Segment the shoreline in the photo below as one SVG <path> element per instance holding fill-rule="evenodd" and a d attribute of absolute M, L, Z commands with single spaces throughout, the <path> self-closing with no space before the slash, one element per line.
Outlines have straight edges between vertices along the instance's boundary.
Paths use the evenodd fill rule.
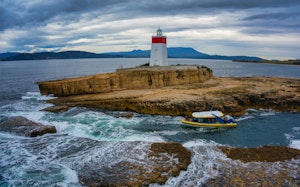
<path fill-rule="evenodd" d="M 73 95 L 64 97 L 60 97 L 47 101 L 53 104 L 57 107 L 83 107 L 110 110 L 129 111 L 146 114 L 160 115 L 179 116 L 189 115 L 195 111 L 201 111 L 208 110 L 212 107 L 220 110 L 227 114 L 238 116 L 242 115 L 250 108 L 258 109 L 262 108 L 267 109 L 271 109 L 277 111 L 300 111 L 300 79 L 271 77 L 246 77 L 242 78 L 232 77 L 214 77 L 204 82 L 183 85 L 169 86 L 160 88 L 148 89 L 133 89 L 119 90 L 105 93 L 85 94 Z"/>

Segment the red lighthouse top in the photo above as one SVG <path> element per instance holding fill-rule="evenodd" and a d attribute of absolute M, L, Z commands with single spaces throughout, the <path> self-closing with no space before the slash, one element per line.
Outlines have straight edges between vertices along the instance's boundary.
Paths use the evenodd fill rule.
<path fill-rule="evenodd" d="M 157 32 L 156 36 L 152 36 L 152 43 L 162 43 L 166 44 L 166 36 L 163 36 L 162 31 L 160 28 L 156 30 L 158 31 Z"/>

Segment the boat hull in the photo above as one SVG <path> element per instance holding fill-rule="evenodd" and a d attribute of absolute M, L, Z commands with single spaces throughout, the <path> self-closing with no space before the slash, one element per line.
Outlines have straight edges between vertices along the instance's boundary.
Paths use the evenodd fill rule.
<path fill-rule="evenodd" d="M 184 125 L 192 127 L 196 127 L 213 128 L 221 128 L 226 127 L 233 128 L 237 126 L 237 123 L 204 123 L 194 122 L 183 119 L 181 121 L 183 124 Z"/>

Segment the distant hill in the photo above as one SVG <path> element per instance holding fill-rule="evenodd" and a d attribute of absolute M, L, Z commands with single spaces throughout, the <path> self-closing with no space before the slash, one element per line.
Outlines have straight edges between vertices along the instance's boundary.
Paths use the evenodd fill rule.
<path fill-rule="evenodd" d="M 133 51 L 121 52 L 111 52 L 105 53 L 103 54 L 113 55 L 117 55 L 121 57 L 128 58 L 149 58 L 150 56 L 150 50 L 131 50 Z"/>
<path fill-rule="evenodd" d="M 263 59 L 258 57 L 242 56 L 228 56 L 214 55 L 210 55 L 203 53 L 199 52 L 196 50 L 192 48 L 188 47 L 169 47 L 168 49 L 167 47 L 168 53 L 168 58 L 185 58 L 204 59 L 211 59 L 230 60 L 242 60 L 257 61 L 261 61 L 265 59 Z M 127 58 L 150 58 L 150 50 L 132 50 L 134 51 L 122 52 L 114 52 L 106 53 L 104 54 L 118 55 Z"/>
<path fill-rule="evenodd" d="M 32 60 L 55 59 L 67 59 L 90 58 L 150 58 L 150 50 L 132 50 L 134 51 L 122 52 L 113 52 L 97 54 L 95 53 L 80 51 L 74 51 L 54 52 L 50 52 L 28 53 L 4 53 L 0 54 L 0 60 L 4 61 L 21 60 Z M 235 60 L 243 60 L 256 61 L 260 61 L 265 60 L 258 57 L 240 56 L 232 56 L 210 55 L 199 52 L 192 48 L 188 47 L 171 47 L 167 49 L 169 58 L 182 58 L 205 59 L 212 59 Z"/>
<path fill-rule="evenodd" d="M 192 48 L 184 47 L 170 47 L 172 48 L 168 48 L 168 56 L 171 58 L 200 58 L 210 56 L 207 54 L 199 52 Z"/>
<path fill-rule="evenodd" d="M 197 58 L 209 56 L 209 55 L 199 52 L 192 48 L 184 47 L 169 47 L 168 49 L 167 47 L 168 57 L 171 58 Z M 119 55 L 125 57 L 139 58 L 143 57 L 144 58 L 150 58 L 150 50 L 132 50 L 134 51 L 122 52 L 112 52 L 106 53 L 104 54 Z"/>
<path fill-rule="evenodd" d="M 0 60 L 3 59 L 18 55 L 19 54 L 21 53 L 13 52 L 8 52 L 6 53 L 0 53 Z"/>
<path fill-rule="evenodd" d="M 13 56 L 10 56 L 6 58 L 0 59 L 3 60 L 7 61 L 18 60 L 36 60 L 55 59 L 70 59 L 89 58 L 117 58 L 121 56 L 116 55 L 102 54 L 98 54 L 89 52 L 79 51 L 65 51 L 63 52 L 49 52 L 29 53 L 20 53 Z"/>
<path fill-rule="evenodd" d="M 230 56 L 214 55 L 210 55 L 206 57 L 203 57 L 203 59 L 212 59 L 227 60 L 242 61 L 251 61 L 255 62 L 256 60 L 256 62 L 263 61 L 267 61 L 264 59 L 259 57 L 245 56 Z"/>

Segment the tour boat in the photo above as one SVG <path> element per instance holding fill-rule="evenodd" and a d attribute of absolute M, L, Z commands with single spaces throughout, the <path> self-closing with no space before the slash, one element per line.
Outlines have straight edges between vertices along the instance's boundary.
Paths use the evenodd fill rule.
<path fill-rule="evenodd" d="M 226 127 L 236 127 L 237 125 L 236 121 L 235 120 L 232 116 L 228 115 L 224 115 L 221 111 L 203 111 L 201 112 L 193 112 L 191 117 L 186 117 L 180 121 L 184 124 L 184 125 L 194 127 L 209 127 L 213 128 Z"/>

